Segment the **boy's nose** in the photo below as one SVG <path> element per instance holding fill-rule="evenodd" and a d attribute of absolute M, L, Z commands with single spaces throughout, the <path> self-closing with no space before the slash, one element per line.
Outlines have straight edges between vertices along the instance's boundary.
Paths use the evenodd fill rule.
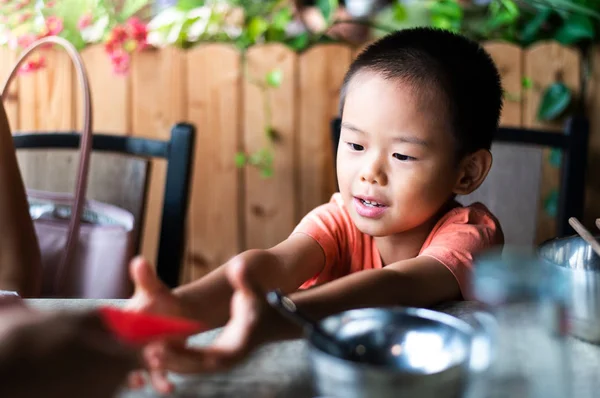
<path fill-rule="evenodd" d="M 387 185 L 387 179 L 386 175 L 379 162 L 374 162 L 366 167 L 361 171 L 360 178 L 362 182 L 365 182 L 370 184 Z"/>

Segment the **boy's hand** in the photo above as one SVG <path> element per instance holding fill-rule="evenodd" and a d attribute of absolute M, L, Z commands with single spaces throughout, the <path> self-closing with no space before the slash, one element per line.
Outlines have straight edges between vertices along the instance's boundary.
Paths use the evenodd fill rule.
<path fill-rule="evenodd" d="M 138 257 L 133 260 L 130 265 L 130 275 L 135 287 L 135 293 L 125 306 L 125 309 L 130 310 L 180 317 L 186 317 L 184 307 L 180 301 L 163 282 L 159 280 L 151 266 L 145 259 Z M 172 383 L 168 381 L 165 370 L 159 367 L 152 366 L 152 357 L 144 354 L 146 365 L 149 370 L 150 381 L 156 390 L 162 393 L 170 393 L 173 389 Z M 141 388 L 145 383 L 142 371 L 137 371 L 130 374 L 128 383 L 130 388 Z M 165 342 L 157 343 L 154 345 L 163 346 L 172 344 L 183 345 L 186 341 L 178 341 L 174 342 Z M 145 353 L 154 346 L 150 345 L 145 348 Z"/>
<path fill-rule="evenodd" d="M 130 265 L 130 275 L 135 287 L 134 294 L 125 306 L 125 309 L 171 316 L 178 317 L 185 317 L 183 305 L 180 301 L 163 282 L 159 280 L 150 264 L 145 259 L 138 257 L 133 260 Z"/>
<path fill-rule="evenodd" d="M 264 294 L 249 279 L 245 266 L 242 261 L 233 261 L 228 264 L 227 276 L 234 290 L 231 302 L 231 317 L 221 333 L 210 346 L 199 348 L 190 348 L 182 344 L 165 344 L 159 343 L 148 346 L 145 353 L 146 360 L 154 372 L 159 372 L 167 370 L 179 373 L 199 373 L 223 371 L 240 363 L 254 350 L 262 344 L 274 339 L 289 337 L 291 333 L 298 332 L 297 328 L 290 324 L 267 304 Z"/>

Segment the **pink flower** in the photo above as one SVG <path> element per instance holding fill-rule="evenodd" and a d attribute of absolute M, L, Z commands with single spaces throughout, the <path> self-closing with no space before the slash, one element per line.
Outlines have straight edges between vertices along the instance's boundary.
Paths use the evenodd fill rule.
<path fill-rule="evenodd" d="M 35 41 L 37 40 L 37 36 L 35 34 L 29 33 L 30 34 L 25 34 L 18 37 L 17 40 L 17 45 L 22 48 L 25 48 L 29 46 Z"/>
<path fill-rule="evenodd" d="M 27 61 L 20 67 L 19 72 L 20 73 L 27 73 L 35 71 L 44 68 L 46 65 L 45 58 L 41 57 L 37 58 L 39 59 L 32 59 Z"/>
<path fill-rule="evenodd" d="M 127 52 L 122 49 L 118 49 L 113 52 L 109 54 L 113 67 L 114 72 L 118 74 L 125 74 L 128 72 L 130 63 L 130 56 Z"/>
<path fill-rule="evenodd" d="M 48 35 L 52 36 L 57 35 L 63 30 L 63 20 L 58 17 L 54 16 L 50 16 L 46 19 L 46 23 L 47 35 Z"/>
<path fill-rule="evenodd" d="M 32 14 L 27 12 L 24 13 L 18 16 L 18 23 L 22 23 L 28 20 L 32 17 Z"/>
<path fill-rule="evenodd" d="M 125 42 L 128 38 L 127 32 L 124 27 L 120 26 L 115 26 L 109 34 L 108 39 L 105 43 L 105 49 L 110 55 L 116 51 L 121 51 Z"/>
<path fill-rule="evenodd" d="M 49 0 L 51 1 L 47 1 L 45 5 L 47 8 L 51 8 L 54 7 L 55 3 L 55 1 Z"/>
<path fill-rule="evenodd" d="M 15 10 L 20 10 L 24 8 L 29 5 L 31 0 L 23 0 L 16 2 L 15 6 L 14 4 Z"/>
<path fill-rule="evenodd" d="M 139 44 L 137 45 L 146 46 L 147 37 L 148 33 L 147 26 L 136 17 L 132 17 L 127 21 L 127 25 L 129 36 Z"/>
<path fill-rule="evenodd" d="M 112 42 L 116 44 L 121 44 L 128 38 L 128 34 L 126 30 L 123 26 L 118 26 L 114 27 L 110 34 L 109 38 L 109 42 Z"/>
<path fill-rule="evenodd" d="M 88 27 L 92 24 L 93 18 L 92 14 L 90 13 L 86 13 L 82 15 L 78 22 L 78 27 L 80 30 L 84 29 Z"/>
<path fill-rule="evenodd" d="M 117 42 L 113 40 L 109 40 L 104 44 L 105 48 L 105 51 L 110 54 L 122 48 L 122 47 L 121 43 L 117 43 Z"/>

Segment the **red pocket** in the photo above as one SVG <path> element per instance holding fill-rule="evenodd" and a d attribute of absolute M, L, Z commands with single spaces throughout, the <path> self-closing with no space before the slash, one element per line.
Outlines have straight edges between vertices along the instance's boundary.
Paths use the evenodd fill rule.
<path fill-rule="evenodd" d="M 185 319 L 124 310 L 114 307 L 101 307 L 99 311 L 108 328 L 120 339 L 126 343 L 133 344 L 145 344 L 153 341 L 171 337 L 186 337 L 207 330 L 203 324 Z"/>

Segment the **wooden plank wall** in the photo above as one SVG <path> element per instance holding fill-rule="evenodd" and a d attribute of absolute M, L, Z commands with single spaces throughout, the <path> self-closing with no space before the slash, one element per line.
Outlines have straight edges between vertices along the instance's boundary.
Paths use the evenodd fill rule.
<path fill-rule="evenodd" d="M 232 46 L 221 44 L 204 44 L 187 51 L 171 49 L 150 50 L 134 56 L 129 75 L 114 76 L 102 47 L 91 47 L 82 52 L 90 77 L 93 94 L 96 130 L 100 131 L 156 138 L 168 138 L 171 125 L 179 121 L 190 121 L 198 128 L 188 223 L 188 237 L 184 281 L 197 279 L 243 249 L 271 246 L 285 238 L 304 214 L 316 206 L 329 200 L 336 187 L 330 138 L 330 120 L 337 115 L 339 88 L 344 75 L 357 50 L 338 44 L 319 45 L 299 54 L 279 44 L 252 47 L 244 56 Z M 499 66 L 508 96 L 502 117 L 502 125 L 560 129 L 561 124 L 541 124 L 535 117 L 543 89 L 559 75 L 576 94 L 579 90 L 580 60 L 577 52 L 551 43 L 542 43 L 525 50 L 505 43 L 485 43 L 486 47 Z M 7 100 L 7 109 L 13 130 L 37 130 L 70 129 L 80 126 L 80 100 L 73 72 L 64 54 L 52 54 L 47 69 L 32 75 L 20 77 Z M 164 182 L 165 163 L 153 162 L 143 238 L 142 252 L 151 259 L 156 255 Z M 254 168 L 236 169 L 234 161 L 235 154 L 240 151 L 250 152 L 265 146 L 265 94 L 270 102 L 272 123 L 276 132 L 274 176 L 266 180 Z M 600 52 L 596 51 L 594 74 L 590 88 L 589 102 L 592 127 L 590 170 L 597 166 L 600 153 L 600 104 L 594 94 L 600 86 Z M 591 176 L 588 197 L 587 220 L 600 215 L 600 186 Z M 557 185 L 557 170 L 545 161 L 544 182 L 540 198 L 541 208 Z M 249 80 L 261 81 L 273 69 L 281 70 L 283 77 L 281 87 L 262 90 Z M 541 209 L 539 216 L 538 241 L 553 235 L 554 225 L 551 217 Z M 0 78 L 4 77 L 15 56 L 10 50 L 0 48 Z M 521 83 L 525 76 L 535 83 L 532 89 L 524 90 Z"/>
<path fill-rule="evenodd" d="M 541 43 L 528 48 L 524 55 L 524 75 L 530 78 L 533 82 L 533 88 L 524 91 L 523 112 L 523 126 L 527 128 L 536 128 L 560 132 L 563 127 L 560 123 L 546 123 L 538 120 L 537 113 L 544 89 L 557 80 L 562 80 L 572 92 L 574 99 L 580 95 L 580 68 L 581 62 L 579 54 L 576 50 L 563 47 L 555 43 Z M 551 150 L 546 149 L 543 154 L 542 179 L 540 197 L 540 203 L 538 207 L 537 234 L 536 242 L 541 242 L 555 236 L 556 224 L 553 213 L 550 199 L 558 193 L 559 169 L 555 163 L 550 161 Z"/>
<path fill-rule="evenodd" d="M 198 127 L 196 141 L 195 161 L 188 223 L 188 244 L 184 279 L 191 280 L 198 278 L 243 249 L 244 227 L 243 209 L 241 209 L 243 189 L 242 171 L 237 169 L 233 161 L 236 153 L 242 149 L 242 120 L 238 116 L 242 113 L 241 72 L 241 54 L 233 47 L 213 44 L 194 48 L 187 55 L 187 73 L 188 79 L 187 102 L 187 119 Z"/>

